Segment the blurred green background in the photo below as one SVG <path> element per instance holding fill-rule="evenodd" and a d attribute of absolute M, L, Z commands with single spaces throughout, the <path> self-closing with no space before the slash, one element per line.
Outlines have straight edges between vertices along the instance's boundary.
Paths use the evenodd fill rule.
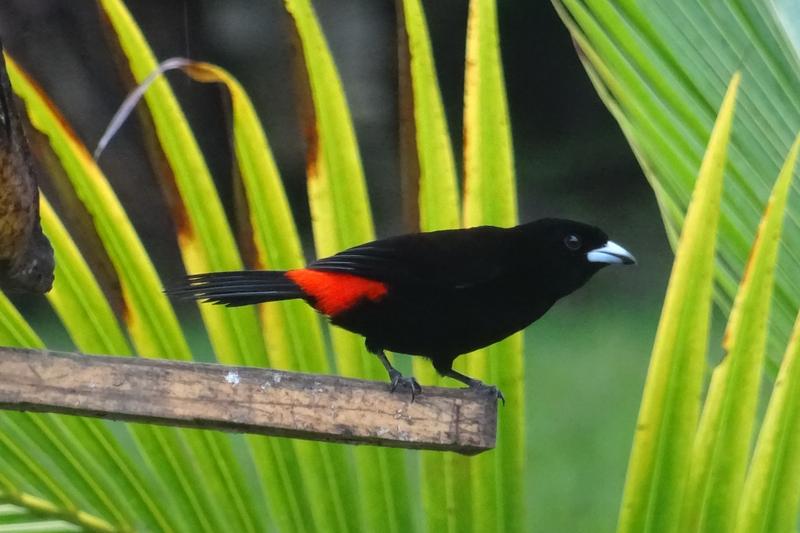
<path fill-rule="evenodd" d="M 597 224 L 637 256 L 640 265 L 632 269 L 607 269 L 527 330 L 527 408 L 530 510 L 538 531 L 611 531 L 615 521 L 646 366 L 672 257 L 652 194 L 621 133 L 597 97 L 577 59 L 568 34 L 548 2 L 501 1 L 499 19 L 518 174 L 521 220 L 557 215 Z M 178 55 L 219 63 L 238 77 L 252 97 L 268 133 L 310 254 L 310 224 L 305 195 L 305 147 L 295 113 L 291 61 L 293 54 L 286 17 L 278 0 L 137 0 L 128 4 L 160 59 Z M 314 2 L 345 84 L 361 148 L 379 237 L 408 231 L 399 172 L 395 7 L 389 0 L 341 0 Z M 88 146 L 94 146 L 127 89 L 108 51 L 95 3 L 87 0 L 4 0 L 0 5 L 0 34 L 8 51 L 42 83 Z M 136 122 L 131 120 L 100 161 L 156 262 L 164 280 L 174 279 L 183 272 L 170 221 L 142 147 Z M 425 1 L 441 85 L 457 151 L 460 143 L 466 1 Z M 227 137 L 228 114 L 219 90 L 170 74 L 225 199 L 232 206 L 231 163 Z M 54 320 L 44 299 L 28 297 L 17 301 L 35 325 Z M 55 348 L 71 348 L 64 332 L 53 327 L 47 340 Z M 193 304 L 180 307 L 187 321 L 198 320 Z"/>

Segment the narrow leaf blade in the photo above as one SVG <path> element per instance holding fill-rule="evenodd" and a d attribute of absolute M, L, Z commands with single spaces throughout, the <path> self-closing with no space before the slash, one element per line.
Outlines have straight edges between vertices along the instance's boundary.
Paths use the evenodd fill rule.
<path fill-rule="evenodd" d="M 471 0 L 468 20 L 464 104 L 464 225 L 468 227 L 485 224 L 511 226 L 517 223 L 516 189 L 510 123 L 500 51 L 496 0 Z M 476 531 L 499 530 L 521 532 L 525 524 L 524 487 L 524 376 L 522 332 L 470 356 L 467 363 L 469 374 L 497 385 L 509 402 L 499 419 L 498 448 L 494 451 L 469 460 L 472 474 L 470 487 L 473 513 L 469 526 Z"/>
<path fill-rule="evenodd" d="M 777 258 L 787 198 L 799 146 L 795 144 L 776 182 L 757 234 L 729 319 L 722 346 L 727 353 L 714 372 L 700 424 L 693 454 L 689 490 L 687 494 L 685 523 L 702 531 L 730 531 L 734 526 L 743 486 L 755 421 L 767 340 L 768 324 Z"/>
<path fill-rule="evenodd" d="M 250 100 L 242 87 L 228 72 L 212 64 L 194 62 L 188 65 L 186 72 L 198 81 L 223 83 L 227 88 L 232 98 L 234 148 L 241 173 L 252 222 L 259 266 L 266 269 L 302 268 L 304 264 L 300 241 L 281 180 L 266 137 Z M 351 498 L 353 474 L 347 448 L 326 444 L 292 441 L 306 488 L 305 500 L 310 505 L 317 524 L 340 523 L 345 530 L 358 529 L 358 502 Z M 275 367 L 301 370 L 305 372 L 330 373 L 318 315 L 304 302 L 285 302 L 261 306 L 261 316 L 266 331 L 270 363 Z M 291 504 L 281 501 L 282 489 L 276 480 L 270 483 L 274 507 L 280 508 Z"/>
<path fill-rule="evenodd" d="M 406 97 L 401 99 L 401 133 L 404 137 L 401 142 L 402 156 L 407 163 L 405 180 L 417 185 L 407 189 L 419 191 L 416 199 L 420 231 L 433 231 L 459 227 L 461 219 L 454 156 L 438 82 L 429 34 L 422 4 L 419 0 L 397 1 L 400 47 L 406 52 L 400 54 L 401 92 L 406 91 Z M 453 531 L 457 528 L 455 512 L 442 512 L 442 509 L 453 509 L 452 501 L 448 505 L 448 495 L 455 495 L 457 480 L 452 474 L 457 462 L 450 454 L 443 459 L 439 452 L 421 452 L 420 459 L 423 519 L 428 532 Z M 446 381 L 439 377 L 428 360 L 416 357 L 412 361 L 413 375 L 424 385 L 447 385 Z"/>
<path fill-rule="evenodd" d="M 740 78 L 737 74 L 732 80 L 723 102 L 698 175 L 693 195 L 676 249 L 676 256 L 656 337 L 638 419 L 621 508 L 618 532 L 671 531 L 675 530 L 680 513 L 692 443 L 692 436 L 699 414 L 699 396 L 703 382 L 711 308 L 717 228 L 719 219 L 724 170 L 737 90 Z"/>
<path fill-rule="evenodd" d="M 756 445 L 754 455 L 743 491 L 743 500 L 738 517 L 737 531 L 754 532 L 791 531 L 795 524 L 800 504 L 800 416 L 798 412 L 800 404 L 800 314 L 777 378 L 761 432 Z"/>
<path fill-rule="evenodd" d="M 307 0 L 285 0 L 284 4 L 291 18 L 300 49 L 305 87 L 304 115 L 308 149 L 307 160 L 308 192 L 317 257 L 326 257 L 351 246 L 374 240 L 374 231 L 360 154 L 353 125 L 342 84 L 311 2 Z M 363 517 L 362 528 L 369 531 L 383 530 L 399 533 L 412 528 L 413 513 L 411 509 L 405 463 L 407 454 L 403 451 L 359 447 L 354 452 L 356 459 L 360 507 Z M 366 378 L 385 379 L 385 375 L 374 356 L 366 352 L 362 339 L 337 327 L 330 331 L 338 373 Z"/>
<path fill-rule="evenodd" d="M 774 387 L 744 487 L 738 513 L 737 532 L 754 532 L 787 531 L 794 527 L 800 502 L 800 441 L 797 437 L 800 433 L 800 418 L 797 413 L 800 373 L 800 368 L 797 363 L 800 352 L 800 320 L 798 320 Z M 777 181 L 759 233 L 759 239 L 764 241 L 777 240 L 791 182 L 800 148 L 800 135 L 792 147 Z M 744 316 L 744 309 L 738 320 L 752 320 L 752 316 Z M 757 266 L 753 265 L 751 277 L 758 275 Z M 767 255 L 769 250 L 761 253 Z"/>
<path fill-rule="evenodd" d="M 47 136 L 56 155 L 82 201 L 92 215 L 98 234 L 107 250 L 119 278 L 126 307 L 124 317 L 138 354 L 145 356 L 167 356 L 178 359 L 190 359 L 191 355 L 172 308 L 164 295 L 156 272 L 125 212 L 104 176 L 80 141 L 43 92 L 9 59 L 7 65 L 14 89 L 22 98 L 25 103 L 32 125 Z M 195 523 L 197 530 L 211 530 L 211 515 L 217 511 L 210 503 L 214 499 L 207 490 L 210 473 L 205 472 L 201 482 L 196 461 L 210 461 L 214 454 L 202 452 L 197 460 L 186 452 L 184 438 L 199 445 L 198 438 L 190 432 L 164 431 L 154 432 L 146 428 L 135 432 L 145 436 L 139 443 L 152 452 L 147 458 L 155 462 L 152 469 L 169 471 L 172 480 L 177 483 L 174 492 L 182 504 L 181 509 L 189 523 Z"/>

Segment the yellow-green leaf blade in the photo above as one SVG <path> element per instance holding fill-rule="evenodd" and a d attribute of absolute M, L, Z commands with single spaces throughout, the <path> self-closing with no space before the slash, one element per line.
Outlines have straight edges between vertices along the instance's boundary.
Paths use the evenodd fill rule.
<path fill-rule="evenodd" d="M 308 146 L 308 173 L 310 202 L 315 222 L 315 247 L 319 257 L 331 255 L 341 250 L 374 239 L 374 233 L 361 160 L 354 129 L 343 87 L 312 5 L 306 0 L 285 0 L 285 6 L 291 16 L 301 44 L 309 88 L 314 122 L 307 127 Z"/>
<path fill-rule="evenodd" d="M 58 281 L 47 295 L 48 299 L 63 323 L 73 341 L 80 349 L 88 353 L 123 355 L 130 355 L 131 349 L 108 302 L 80 252 L 46 198 L 41 196 L 41 219 L 43 230 L 53 244 L 56 261 L 56 277 Z"/>
<path fill-rule="evenodd" d="M 15 91 L 23 98 L 33 126 L 48 136 L 51 146 L 72 183 L 78 196 L 92 216 L 97 232 L 106 249 L 119 278 L 126 307 L 124 317 L 137 352 L 144 356 L 165 356 L 177 359 L 190 359 L 191 355 L 171 306 L 164 295 L 156 272 L 126 214 L 102 173 L 89 154 L 45 95 L 8 57 L 7 66 Z M 182 512 L 196 523 L 196 529 L 210 531 L 219 510 L 210 504 L 214 499 L 207 489 L 214 469 L 209 468 L 200 481 L 197 462 L 209 462 L 214 455 L 206 452 L 199 436 L 189 431 L 179 433 L 174 431 L 152 432 L 144 426 L 141 432 L 153 436 L 153 442 L 142 438 L 140 445 L 149 447 L 154 470 L 166 470 L 176 485 L 175 495 L 181 498 Z M 191 456 L 184 447 L 183 436 L 200 451 L 196 458 Z"/>
<path fill-rule="evenodd" d="M 5 413 L 0 418 L 0 466 L 0 483 L 7 493 L 36 490 L 40 495 L 61 508 L 72 509 L 78 508 L 55 480 L 53 474 L 40 468 L 36 460 L 18 446 L 9 436 L 10 430 L 20 415 L 16 413 Z M 19 312 L 4 294 L 0 293 L 0 345 L 7 346 L 34 348 L 44 348 L 43 343 Z M 36 431 L 35 436 L 41 437 Z"/>
<path fill-rule="evenodd" d="M 4 294 L 0 293 L 0 345 L 33 348 L 43 348 L 44 346 L 42 341 L 15 307 Z"/>
<path fill-rule="evenodd" d="M 260 268 L 284 270 L 303 267 L 305 262 L 299 237 L 282 182 L 265 134 L 250 100 L 241 85 L 224 69 L 208 63 L 193 62 L 184 69 L 197 81 L 223 83 L 230 93 L 233 109 L 233 131 L 235 155 L 240 169 L 251 217 Z M 282 302 L 261 307 L 261 314 L 270 317 L 264 320 L 270 324 L 266 342 L 270 347 L 269 356 L 271 362 L 275 367 L 325 373 L 329 371 L 321 329 L 315 312 L 306 304 Z"/>
<path fill-rule="evenodd" d="M 743 491 L 743 500 L 739 510 L 737 531 L 754 532 L 791 531 L 795 525 L 800 505 L 800 315 L 798 315 L 793 334 L 778 375 L 755 450 Z"/>
<path fill-rule="evenodd" d="M 424 11 L 420 0 L 402 0 L 402 14 L 408 49 L 408 69 L 411 86 L 413 110 L 412 116 L 415 154 L 408 154 L 418 159 L 419 204 L 420 230 L 433 231 L 460 227 L 460 218 L 457 180 L 453 150 L 436 73 L 435 65 Z"/>
<path fill-rule="evenodd" d="M 140 510 L 129 514 L 140 526 L 147 527 L 148 519 L 158 530 L 167 531 L 181 530 L 194 531 L 201 527 L 196 511 L 188 501 L 197 500 L 191 491 L 187 491 L 188 483 L 186 473 L 194 471 L 193 460 L 184 454 L 184 445 L 175 429 L 143 425 L 128 425 L 136 442 L 153 468 L 148 475 L 143 476 L 124 453 L 100 421 L 71 417 L 49 416 L 46 425 L 60 431 L 60 435 L 49 440 L 56 440 L 63 446 L 71 445 L 72 453 L 81 456 L 80 462 L 93 468 L 92 477 L 105 484 L 104 493 L 116 496 L 115 501 L 125 506 L 135 504 L 140 506 Z M 86 314 L 64 314 L 69 308 L 56 307 L 69 332 L 97 327 L 116 327 L 113 317 L 97 317 L 109 308 L 106 302 L 102 307 L 83 306 Z M 130 350 L 124 345 L 104 344 L 117 335 L 108 333 L 91 335 L 84 331 L 78 339 L 78 348 L 91 353 L 109 353 L 128 356 Z M 49 234 L 55 250 L 58 264 L 57 271 L 74 270 L 75 266 L 68 264 L 68 254 L 62 254 L 58 233 Z M 63 286 L 64 278 L 62 274 L 48 297 L 54 300 L 66 297 Z M 49 217 L 49 210 L 45 208 L 42 212 L 44 227 L 52 230 L 54 223 Z M 83 280 L 82 290 L 91 292 L 91 284 Z M 152 485 L 143 486 L 143 477 L 151 480 Z M 168 525 L 166 517 L 178 521 Z M 156 471 L 160 474 L 154 478 L 152 471 Z M 94 298 L 88 297 L 87 302 L 91 303 Z M 41 442 L 41 436 L 35 442 Z"/>
<path fill-rule="evenodd" d="M 138 353 L 144 356 L 161 356 L 184 360 L 190 358 L 190 353 L 178 326 L 177 320 L 168 301 L 161 293 L 161 285 L 155 270 L 122 207 L 102 173 L 90 156 L 40 89 L 7 57 L 8 70 L 15 91 L 24 99 L 33 126 L 49 137 L 51 145 L 72 182 L 78 196 L 93 216 L 97 230 L 118 273 L 124 297 L 128 303 L 126 320 Z"/>
<path fill-rule="evenodd" d="M 760 226 L 728 323 L 723 346 L 727 353 L 716 369 L 709 390 L 694 449 L 689 489 L 687 493 L 685 525 L 702 531 L 731 531 L 734 525 L 743 486 L 754 426 L 766 346 L 768 322 L 778 253 L 788 192 L 794 170 L 799 145 L 795 143 L 776 182 Z"/>
<path fill-rule="evenodd" d="M 152 83 L 145 96 L 161 147 L 171 168 L 184 212 L 176 214 L 179 224 L 179 244 L 187 270 L 193 272 L 239 270 L 243 265 L 219 198 L 203 156 L 185 117 L 167 81 L 161 77 Z M 225 308 L 220 306 L 200 305 L 200 311 L 218 360 L 228 364 L 264 365 L 267 361 L 267 355 L 256 311 L 253 307 Z M 253 494 L 244 490 L 244 475 L 227 439 L 198 434 L 205 441 L 197 444 L 211 448 L 209 458 L 216 453 L 217 461 L 207 461 L 206 465 L 216 473 L 217 490 L 228 499 L 227 504 L 218 506 L 226 517 L 227 527 L 240 527 L 246 530 L 262 530 L 265 526 L 263 516 Z M 120 0 L 100 0 L 100 4 L 112 25 L 135 79 L 140 83 L 158 67 L 157 62 L 139 27 Z M 261 457 L 255 457 L 257 464 L 270 464 L 272 459 L 286 461 L 284 454 L 279 452 L 273 457 L 267 447 L 256 445 L 252 449 L 253 454 L 267 454 Z M 302 490 L 292 475 L 293 483 L 285 488 L 296 499 Z M 220 459 L 224 464 L 216 465 Z"/>
<path fill-rule="evenodd" d="M 492 0 L 471 0 L 468 27 L 464 103 L 464 220 L 465 226 L 488 224 L 509 226 L 517 223 L 516 187 L 510 124 L 500 49 L 496 2 Z"/>
<path fill-rule="evenodd" d="M 141 483 L 141 477 L 116 444 L 102 422 L 78 418 L 46 415 L 6 413 L 1 423 L 9 430 L 8 424 L 13 424 L 14 431 L 20 431 L 35 444 L 21 449 L 21 453 L 31 454 L 39 450 L 46 454 L 47 460 L 54 460 L 53 467 L 47 470 L 52 473 L 59 469 L 72 480 L 84 479 L 84 493 L 103 495 L 97 500 L 103 508 L 99 512 L 116 523 L 138 523 L 152 528 L 157 525 L 161 530 L 171 530 L 164 522 L 151 497 Z M 55 250 L 57 279 L 48 296 L 62 316 L 71 319 L 67 324 L 68 331 L 75 332 L 78 340 L 88 341 L 81 348 L 88 351 L 92 347 L 91 340 L 99 338 L 114 339 L 121 353 L 126 353 L 128 348 L 114 317 L 82 259 L 44 197 L 40 197 L 42 225 Z M 91 311 L 96 304 L 105 304 L 108 317 L 99 317 Z M 74 327 L 76 320 L 86 327 Z M 104 352 L 96 349 L 93 353 Z"/>
<path fill-rule="evenodd" d="M 516 186 L 510 124 L 500 50 L 496 0 L 470 0 L 467 36 L 464 105 L 464 225 L 468 227 L 486 224 L 501 226 L 512 226 L 517 223 Z M 498 530 L 522 531 L 525 520 L 525 507 L 523 503 L 524 441 L 524 397 L 522 332 L 467 357 L 468 374 L 498 386 L 509 401 L 498 420 L 498 449 L 471 459 L 471 508 L 473 512 L 470 525 L 474 531 Z"/>
<path fill-rule="evenodd" d="M 713 288 L 715 246 L 720 210 L 723 176 L 739 79 L 738 75 L 731 81 L 709 141 L 680 238 L 652 354 L 634 439 L 620 515 L 618 532 L 676 531 L 682 501 L 681 497 L 690 460 L 693 433 L 699 414 L 699 396 L 703 381 Z"/>
<path fill-rule="evenodd" d="M 48 434 L 42 431 L 43 426 L 36 426 L 37 422 L 41 423 L 45 419 L 56 419 L 47 415 L 8 412 L 0 414 L 0 450 L 2 451 L 0 485 L 10 496 L 26 491 L 34 490 L 58 507 L 64 514 L 77 521 L 76 514 L 90 516 L 83 500 L 79 502 L 74 500 L 64 486 L 65 475 L 59 465 L 63 465 L 68 468 L 70 450 L 65 443 L 54 442 Z M 44 348 L 43 343 L 22 316 L 4 295 L 0 293 L 0 345 L 34 348 Z M 27 442 L 36 443 L 37 446 L 22 447 L 13 436 L 24 438 Z M 51 454 L 40 454 L 39 444 L 51 446 Z M 52 461 L 50 469 L 43 466 L 43 461 Z M 108 523 L 97 517 L 98 522 Z"/>
<path fill-rule="evenodd" d="M 742 274 L 764 203 L 800 124 L 800 102 L 794 89 L 800 79 L 800 69 L 779 25 L 792 23 L 792 16 L 774 17 L 770 2 L 624 2 L 560 0 L 553 3 L 564 8 L 560 11 L 574 21 L 573 36 L 580 34 L 593 47 L 609 72 L 601 80 L 611 89 L 637 138 L 640 150 L 650 164 L 662 195 L 683 212 L 687 205 L 694 178 L 714 116 L 714 103 L 718 101 L 733 70 L 742 69 L 748 80 L 748 90 L 741 95 L 729 155 L 720 226 L 716 299 L 723 310 L 730 310 L 737 284 L 730 281 Z M 795 206 L 790 205 L 784 234 L 771 327 L 770 352 L 777 354 L 785 347 L 800 298 L 800 287 L 794 274 L 797 270 L 800 220 Z M 671 233 L 681 222 L 670 213 L 663 213 Z M 795 2 L 782 3 L 796 11 Z"/>
<path fill-rule="evenodd" d="M 205 63 L 192 63 L 186 71 L 197 80 L 224 83 L 230 93 L 233 106 L 233 125 L 234 145 L 251 217 L 259 266 L 268 269 L 302 268 L 304 264 L 300 241 L 281 180 L 266 137 L 250 100 L 241 85 L 224 69 Z M 358 502 L 346 496 L 352 493 L 352 476 L 346 448 L 317 443 L 293 441 L 299 467 L 305 482 L 305 501 L 309 502 L 316 526 L 339 522 L 346 531 L 358 529 Z M 285 302 L 261 305 L 261 314 L 267 335 L 270 362 L 274 367 L 321 373 L 330 373 L 318 315 L 304 302 Z M 292 504 L 280 501 L 284 489 L 273 476 L 270 493 L 275 509 Z"/>
<path fill-rule="evenodd" d="M 152 83 L 145 96 L 160 144 L 173 171 L 175 182 L 185 209 L 186 218 L 179 227 L 179 242 L 187 269 L 194 272 L 237 270 L 243 266 L 214 184 L 198 144 L 166 79 L 158 78 Z M 264 363 L 266 356 L 255 312 L 252 308 L 228 309 L 212 306 L 200 306 L 217 358 L 224 363 L 259 365 Z M 100 0 L 100 4 L 112 25 L 135 79 L 140 83 L 159 66 L 141 31 L 121 0 Z"/>
<path fill-rule="evenodd" d="M 42 197 L 41 209 L 42 225 L 54 248 L 56 260 L 56 283 L 47 296 L 79 350 L 88 353 L 131 355 L 131 349 L 109 305 L 85 261 L 46 199 Z M 191 515 L 182 517 L 180 505 L 175 500 L 175 487 L 180 486 L 174 478 L 169 483 L 162 482 L 169 474 L 169 469 L 160 469 L 160 476 L 143 476 L 101 422 L 74 417 L 73 432 L 81 429 L 93 436 L 93 440 L 81 439 L 80 444 L 92 457 L 103 458 L 105 465 L 100 475 L 113 476 L 122 492 L 116 500 L 139 506 L 134 515 L 138 527 L 162 531 L 190 530 L 193 522 Z M 140 447 L 143 441 L 163 445 L 163 438 L 157 438 L 156 434 L 173 432 L 169 429 L 137 425 L 128 427 Z"/>
<path fill-rule="evenodd" d="M 792 337 L 778 375 L 742 493 L 742 500 L 738 511 L 737 530 L 743 533 L 755 532 L 788 531 L 794 528 L 800 501 L 800 413 L 798 412 L 800 388 L 800 367 L 797 362 L 800 355 L 800 318 L 796 323 Z M 769 228 L 765 219 L 758 237 L 766 241 L 778 238 L 782 218 L 800 146 L 799 136 L 789 154 L 777 182 L 765 215 L 771 223 Z M 753 267 L 752 275 L 759 275 Z M 739 321 L 747 318 L 740 315 Z"/>
<path fill-rule="evenodd" d="M 418 196 L 419 228 L 423 231 L 433 231 L 459 227 L 461 219 L 454 156 L 438 82 L 431 44 L 423 7 L 419 0 L 402 0 L 398 6 L 400 29 L 401 48 L 407 51 L 399 70 L 407 79 L 400 78 L 401 90 L 409 93 L 407 106 L 401 105 L 401 132 L 408 137 L 400 145 L 409 152 L 401 154 L 407 161 L 407 171 L 414 174 L 403 178 L 417 184 Z M 425 525 L 429 532 L 453 531 L 456 525 L 454 512 L 442 512 L 442 509 L 453 509 L 452 501 L 448 504 L 448 496 L 458 490 L 453 473 L 457 463 L 450 454 L 443 458 L 440 452 L 422 452 L 420 456 L 422 506 Z M 439 377 L 427 359 L 415 357 L 412 362 L 413 375 L 424 385 L 445 385 L 445 380 Z"/>
<path fill-rule="evenodd" d="M 310 0 L 285 0 L 284 4 L 291 17 L 301 53 L 308 99 L 305 103 L 305 128 L 308 146 L 307 165 L 309 202 L 318 257 L 326 257 L 351 246 L 374 240 L 374 232 L 360 154 L 343 86 Z M 364 521 L 362 527 L 369 531 L 384 530 L 394 533 L 411 529 L 413 525 L 405 465 L 405 451 L 358 447 L 355 451 L 361 508 Z M 373 355 L 366 353 L 362 339 L 340 329 L 332 328 L 331 336 L 338 373 L 366 378 L 385 379 L 385 374 Z"/>
<path fill-rule="evenodd" d="M 80 421 L 66 419 L 53 415 L 8 412 L 0 414 L 0 447 L 3 457 L 3 472 L 18 479 L 23 485 L 7 481 L 7 490 L 35 490 L 46 498 L 67 510 L 89 514 L 99 512 L 117 524 L 122 520 L 119 507 L 103 498 L 91 475 L 87 474 L 85 464 L 76 463 L 74 454 L 81 452 L 83 445 L 94 445 L 93 441 L 82 443 L 73 432 L 64 429 L 62 424 L 79 425 Z M 4 295 L 0 295 L 0 345 L 42 348 L 42 343 L 31 328 Z M 78 496 L 68 490 L 77 486 L 82 486 L 83 492 Z M 94 505 L 99 505 L 100 509 L 96 511 Z"/>

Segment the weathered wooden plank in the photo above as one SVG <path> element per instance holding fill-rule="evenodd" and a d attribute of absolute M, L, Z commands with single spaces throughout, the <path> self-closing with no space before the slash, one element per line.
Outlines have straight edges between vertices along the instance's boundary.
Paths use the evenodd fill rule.
<path fill-rule="evenodd" d="M 256 368 L 123 357 L 96 356 L 48 351 L 0 348 L 0 409 L 62 413 L 129 421 L 319 440 L 409 448 L 443 450 L 474 454 L 495 447 L 496 397 L 469 390 L 428 387 L 412 403 L 407 392 L 389 392 L 388 384 L 326 375 L 315 375 Z"/>

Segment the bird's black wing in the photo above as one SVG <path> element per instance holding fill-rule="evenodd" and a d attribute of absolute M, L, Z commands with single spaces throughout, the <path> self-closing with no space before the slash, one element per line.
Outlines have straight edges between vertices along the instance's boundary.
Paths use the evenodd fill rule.
<path fill-rule="evenodd" d="M 346 273 L 393 284 L 408 284 L 433 286 L 448 289 L 455 289 L 473 286 L 495 279 L 507 270 L 514 246 L 512 230 L 488 226 L 461 230 L 450 230 L 406 235 L 379 240 L 354 247 L 310 264 L 308 268 L 321 271 Z"/>

